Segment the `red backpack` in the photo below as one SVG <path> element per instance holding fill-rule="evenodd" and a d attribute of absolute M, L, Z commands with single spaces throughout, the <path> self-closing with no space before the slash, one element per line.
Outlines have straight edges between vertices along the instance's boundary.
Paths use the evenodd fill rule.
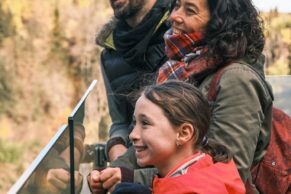
<path fill-rule="evenodd" d="M 251 167 L 252 180 L 258 190 L 263 194 L 280 194 L 291 193 L 291 118 L 285 113 L 281 110 L 277 108 L 273 107 L 272 111 L 272 123 L 270 143 L 269 143 L 266 154 L 261 161 L 257 164 Z M 226 66 L 216 72 L 211 82 L 208 94 L 208 101 L 214 102 L 216 98 L 216 89 L 219 81 L 224 70 Z M 247 180 L 246 187 L 247 194 L 254 193 L 253 187 L 252 187 Z"/>

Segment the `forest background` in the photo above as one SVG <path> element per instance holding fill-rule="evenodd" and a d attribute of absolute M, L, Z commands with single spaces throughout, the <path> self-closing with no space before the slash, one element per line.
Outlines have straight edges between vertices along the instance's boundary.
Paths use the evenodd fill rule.
<path fill-rule="evenodd" d="M 98 80 L 97 88 L 98 92 L 94 93 L 94 100 L 90 101 L 89 114 L 93 121 L 89 126 L 89 136 L 97 142 L 106 140 L 110 123 L 108 112 L 105 92 L 100 72 L 99 59 L 101 48 L 95 45 L 95 35 L 106 22 L 111 18 L 112 14 L 108 0 L 0 0 L 0 7 L 0 193 L 6 193 L 12 185 L 19 177 L 59 128 L 63 124 L 67 122 L 67 117 L 90 83 L 94 79 Z M 264 52 L 267 57 L 266 66 L 266 73 L 270 75 L 284 75 L 291 74 L 291 14 L 278 12 L 276 8 L 267 13 L 261 13 L 265 23 L 265 33 L 267 40 Z"/>

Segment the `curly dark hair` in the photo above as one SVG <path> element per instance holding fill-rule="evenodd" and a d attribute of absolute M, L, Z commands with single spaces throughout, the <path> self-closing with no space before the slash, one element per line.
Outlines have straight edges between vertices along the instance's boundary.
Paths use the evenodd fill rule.
<path fill-rule="evenodd" d="M 207 0 L 211 16 L 206 30 L 206 38 L 205 36 L 206 43 L 209 49 L 209 55 L 220 59 L 224 63 L 229 62 L 242 57 L 246 57 L 252 61 L 256 61 L 261 54 L 264 47 L 265 42 L 265 38 L 263 32 L 263 21 L 259 15 L 251 0 Z"/>

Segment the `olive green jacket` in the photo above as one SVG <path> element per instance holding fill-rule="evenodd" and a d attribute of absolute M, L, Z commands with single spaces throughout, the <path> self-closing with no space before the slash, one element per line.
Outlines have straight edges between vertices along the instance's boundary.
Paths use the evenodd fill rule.
<path fill-rule="evenodd" d="M 223 144 L 232 151 L 237 166 L 242 179 L 245 181 L 250 177 L 250 166 L 260 161 L 264 155 L 269 142 L 272 117 L 272 105 L 273 97 L 271 88 L 265 79 L 263 70 L 264 60 L 262 56 L 261 59 L 250 67 L 248 61 L 239 60 L 226 67 L 221 77 L 217 87 L 216 101 L 213 104 L 213 109 L 209 132 L 208 136 Z M 120 165 L 134 169 L 137 169 L 136 163 L 130 161 L 135 161 L 133 149 L 129 149 L 128 153 L 118 159 L 111 164 L 114 166 L 120 166 Z M 134 170 L 134 181 L 151 186 L 153 174 L 149 174 L 149 169 L 145 170 Z M 210 83 L 215 73 L 212 73 L 203 80 L 199 87 L 203 94 L 207 95 Z"/>

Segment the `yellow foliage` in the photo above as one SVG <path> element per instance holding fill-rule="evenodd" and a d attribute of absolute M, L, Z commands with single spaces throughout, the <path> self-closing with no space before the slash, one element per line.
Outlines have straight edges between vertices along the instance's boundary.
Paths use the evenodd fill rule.
<path fill-rule="evenodd" d="M 271 66 L 267 69 L 267 73 L 270 75 L 288 75 L 289 71 L 288 63 L 285 61 L 281 59 L 279 60 L 278 60 Z"/>
<path fill-rule="evenodd" d="M 31 11 L 31 1 L 26 1 L 14 0 L 10 0 L 5 3 L 7 3 L 6 6 L 8 10 L 12 13 L 13 17 L 14 24 L 16 28 L 17 31 L 21 31 L 21 30 L 23 27 L 22 17 L 24 13 L 30 13 Z"/>
<path fill-rule="evenodd" d="M 281 30 L 282 37 L 282 41 L 288 44 L 291 44 L 291 28 L 285 28 Z"/>
<path fill-rule="evenodd" d="M 271 20 L 270 26 L 272 29 L 276 29 L 279 30 L 283 28 L 287 28 L 285 27 L 289 24 L 290 26 L 291 22 L 291 15 L 287 14 L 281 14 L 281 15 Z"/>
<path fill-rule="evenodd" d="M 81 7 L 88 7 L 90 4 L 91 3 L 87 0 L 78 0 L 78 5 Z"/>
<path fill-rule="evenodd" d="M 11 125 L 7 118 L 6 119 L 5 117 L 1 119 L 0 122 L 0 135 L 1 139 L 8 139 L 11 135 Z"/>

